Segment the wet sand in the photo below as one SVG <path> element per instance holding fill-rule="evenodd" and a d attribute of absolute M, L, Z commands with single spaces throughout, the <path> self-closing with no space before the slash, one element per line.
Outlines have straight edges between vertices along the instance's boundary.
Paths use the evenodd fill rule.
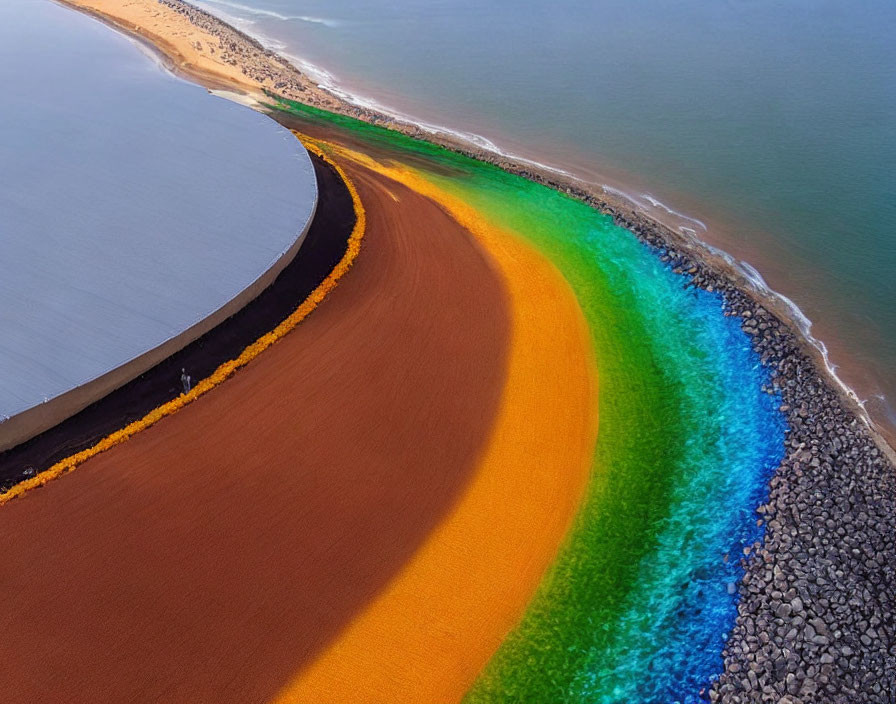
<path fill-rule="evenodd" d="M 358 167 L 349 171 L 369 212 L 362 253 L 349 275 L 303 324 L 215 391 L 51 484 L 3 507 L 0 518 L 4 607 L 0 622 L 0 662 L 4 663 L 1 702 L 266 701 L 318 656 L 350 622 L 398 574 L 467 489 L 499 414 L 511 324 L 507 294 L 498 273 L 462 227 L 432 202 L 401 185 Z"/>

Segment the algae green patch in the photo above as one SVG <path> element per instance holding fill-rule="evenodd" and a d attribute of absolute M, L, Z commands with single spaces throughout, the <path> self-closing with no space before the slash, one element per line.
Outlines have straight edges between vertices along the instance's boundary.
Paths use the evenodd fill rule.
<path fill-rule="evenodd" d="M 652 249 L 590 207 L 556 191 L 434 145 L 352 119 L 282 102 L 279 107 L 310 121 L 345 130 L 353 140 L 402 163 L 477 209 L 489 221 L 518 234 L 551 259 L 570 283 L 588 322 L 599 378 L 599 435 L 587 493 L 570 534 L 518 627 L 507 638 L 467 697 L 470 702 L 567 702 L 695 701 L 721 668 L 721 651 L 737 607 L 730 586 L 740 577 L 737 559 L 725 559 L 758 537 L 753 508 L 761 501 L 769 474 L 781 457 L 784 428 L 775 398 L 760 389 L 767 377 L 736 318 L 726 317 L 720 296 L 687 286 L 688 278 L 672 273 Z"/>

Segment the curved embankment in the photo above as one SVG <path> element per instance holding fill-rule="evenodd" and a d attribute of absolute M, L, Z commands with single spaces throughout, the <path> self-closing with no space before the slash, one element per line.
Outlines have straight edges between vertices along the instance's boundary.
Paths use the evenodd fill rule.
<path fill-rule="evenodd" d="M 318 202 L 313 164 L 302 146 L 268 117 L 211 96 L 203 89 L 146 69 L 147 59 L 136 47 L 91 19 L 48 2 L 8 0 L 0 5 L 0 78 L 7 98 L 0 119 L 0 132 L 8 136 L 0 164 L 0 210 L 3 214 L 0 268 L 0 451 L 12 448 L 59 423 L 155 366 L 234 314 L 266 289 L 301 248 Z M 78 125 L 68 132 L 60 125 Z"/>
<path fill-rule="evenodd" d="M 281 115 L 283 122 L 365 155 L 375 169 L 439 200 L 447 210 L 460 202 L 492 228 L 512 232 L 548 256 L 568 280 L 585 315 L 598 367 L 600 432 L 583 501 L 573 527 L 520 623 L 511 631 L 467 695 L 468 701 L 692 701 L 707 689 L 722 667 L 722 650 L 736 615 L 736 585 L 743 571 L 737 556 L 761 535 L 754 512 L 765 494 L 768 477 L 782 456 L 784 428 L 777 395 L 763 390 L 769 378 L 738 319 L 726 316 L 721 296 L 692 287 L 630 233 L 579 201 L 458 154 L 346 118 L 324 114 L 303 106 L 283 104 L 293 117 Z M 315 665 L 324 669 L 329 653 Z"/>
<path fill-rule="evenodd" d="M 261 701 L 272 696 L 359 624 L 407 579 L 408 566 L 429 565 L 417 578 L 433 599 L 422 604 L 415 592 L 396 616 L 391 647 L 395 658 L 413 649 L 401 637 L 419 629 L 421 612 L 453 649 L 431 681 L 460 695 L 519 616 L 559 544 L 581 493 L 595 423 L 585 328 L 574 299 L 550 264 L 510 239 L 497 269 L 459 224 L 430 200 L 372 171 L 352 166 L 350 174 L 368 211 L 364 249 L 353 270 L 310 318 L 217 389 L 78 467 L 77 471 L 2 507 L 0 521 L 4 599 L 0 653 L 4 667 L 1 701 Z M 517 298 L 526 279 L 554 303 L 545 307 Z M 456 589 L 474 585 L 488 600 Z M 556 344 L 553 331 L 563 331 L 564 344 Z M 417 655 L 438 662 L 425 647 Z M 491 525 L 501 515 L 502 532 Z"/>
<path fill-rule="evenodd" d="M 586 325 L 572 291 L 550 262 L 509 231 L 493 226 L 461 201 L 399 171 L 385 167 L 362 154 L 328 145 L 345 162 L 363 165 L 403 189 L 407 187 L 432 199 L 470 232 L 498 266 L 509 292 L 511 321 L 508 368 L 498 414 L 475 474 L 446 518 L 433 531 L 383 592 L 376 596 L 323 653 L 282 691 L 276 702 L 459 702 L 520 616 L 554 557 L 581 500 L 596 436 L 596 378 Z"/>
<path fill-rule="evenodd" d="M 31 485 L 45 481 L 46 475 L 28 480 L 29 475 L 46 471 L 55 465 L 54 474 L 64 469 L 67 460 L 90 448 L 131 422 L 176 399 L 182 394 L 181 370 L 185 368 L 195 382 L 211 376 L 224 361 L 237 359 L 246 348 L 275 328 L 289 329 L 297 317 L 294 312 L 315 290 L 338 277 L 355 258 L 364 223 L 356 223 L 352 196 L 334 167 L 313 153 L 312 160 L 320 192 L 315 216 L 302 245 L 301 256 L 294 257 L 270 286 L 235 314 L 189 345 L 146 372 L 60 424 L 26 442 L 0 454 L 0 505 Z M 7 490 L 24 480 L 29 481 L 12 491 Z M 303 314 L 311 308 L 307 303 L 301 306 Z"/>

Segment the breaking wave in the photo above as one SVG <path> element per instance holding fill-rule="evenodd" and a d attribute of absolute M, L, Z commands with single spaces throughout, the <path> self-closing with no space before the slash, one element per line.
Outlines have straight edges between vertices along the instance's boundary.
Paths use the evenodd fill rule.
<path fill-rule="evenodd" d="M 228 0 L 204 0 L 208 3 L 226 7 L 248 13 L 255 16 L 266 17 L 283 21 L 299 21 L 333 27 L 338 26 L 339 22 L 335 20 L 304 15 L 286 15 L 273 11 L 252 7 Z"/>

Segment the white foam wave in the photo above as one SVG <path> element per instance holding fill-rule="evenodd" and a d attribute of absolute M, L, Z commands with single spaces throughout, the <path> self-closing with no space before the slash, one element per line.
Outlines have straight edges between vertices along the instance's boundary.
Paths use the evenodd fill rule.
<path fill-rule="evenodd" d="M 235 16 L 225 11 L 207 7 L 211 4 L 243 10 L 254 14 L 273 15 L 281 19 L 295 19 L 318 22 L 334 26 L 338 25 L 338 21 L 304 16 L 289 16 L 249 7 L 229 0 L 197 0 L 197 4 L 202 6 L 249 35 L 265 47 L 277 53 L 288 60 L 301 71 L 313 79 L 319 87 L 332 93 L 349 104 L 379 112 L 405 124 L 412 125 L 429 134 L 447 136 L 472 146 L 535 168 L 551 172 L 582 183 L 587 183 L 571 172 L 556 166 L 528 158 L 500 147 L 493 141 L 479 134 L 458 130 L 419 119 L 369 97 L 347 91 L 333 73 L 306 59 L 286 51 L 288 47 L 285 43 L 260 31 L 253 20 L 243 16 Z"/>
<path fill-rule="evenodd" d="M 313 79 L 318 85 L 318 86 L 336 94 L 337 86 L 337 79 L 332 73 L 302 57 L 289 53 L 285 51 L 281 51 L 281 56 L 285 58 L 302 72 Z M 257 34 L 256 38 L 266 46 L 270 44 L 269 40 Z"/>
<path fill-rule="evenodd" d="M 832 378 L 842 391 L 855 401 L 861 410 L 861 418 L 869 427 L 873 425 L 870 417 L 866 409 L 866 400 L 861 399 L 856 392 L 841 379 L 837 372 L 838 366 L 831 361 L 828 349 L 824 342 L 811 334 L 812 322 L 792 299 L 770 287 L 757 269 L 745 261 L 741 260 L 733 263 L 736 267 L 747 279 L 751 286 L 765 296 L 778 300 L 787 308 L 790 317 L 797 326 L 805 339 L 819 351 L 828 374 Z M 721 251 L 714 248 L 715 253 Z M 729 262 L 734 260 L 728 256 Z"/>
<path fill-rule="evenodd" d="M 634 205 L 638 206 L 642 205 L 636 197 L 629 193 L 609 185 L 610 184 L 601 184 L 601 188 L 606 192 L 617 196 L 627 200 Z"/>
<path fill-rule="evenodd" d="M 668 206 L 648 193 L 641 194 L 653 207 L 661 209 L 674 216 L 693 223 L 700 227 L 704 232 L 708 231 L 707 225 L 702 221 L 685 214 Z"/>
<path fill-rule="evenodd" d="M 704 248 L 714 256 L 724 261 L 730 266 L 744 276 L 750 286 L 759 293 L 761 297 L 778 301 L 787 311 L 789 316 L 807 342 L 818 350 L 826 370 L 837 386 L 860 407 L 860 416 L 865 424 L 871 427 L 873 423 L 866 409 L 866 401 L 860 398 L 854 389 L 847 385 L 837 373 L 838 367 L 831 361 L 828 349 L 824 342 L 811 334 L 812 322 L 792 299 L 770 287 L 758 270 L 748 262 L 737 259 L 725 251 L 711 245 L 700 239 L 695 229 L 681 225 L 677 228 L 690 239 Z M 700 225 L 703 231 L 708 231 L 707 226 L 701 221 L 682 214 L 670 208 L 648 194 L 637 196 L 603 183 L 603 190 L 623 198 L 641 208 L 645 207 L 642 198 L 647 200 L 650 204 L 674 215 Z"/>
<path fill-rule="evenodd" d="M 329 27 L 336 27 L 340 25 L 340 22 L 332 19 L 301 15 L 294 18 L 304 22 L 323 25 Z"/>
<path fill-rule="evenodd" d="M 680 220 L 692 223 L 705 232 L 709 229 L 703 221 L 683 213 L 667 205 L 649 193 L 634 194 L 606 184 L 601 184 L 602 189 L 607 192 L 623 198 L 642 210 L 648 211 L 652 208 L 662 210 Z M 679 224 L 678 229 L 685 234 L 696 236 L 697 232 L 694 228 Z"/>
<path fill-rule="evenodd" d="M 310 23 L 318 24 L 330 27 L 335 27 L 339 25 L 338 21 L 330 19 L 304 15 L 286 15 L 273 11 L 255 7 L 248 6 L 237 2 L 232 2 L 228 0 L 205 0 L 205 2 L 226 7 L 248 13 L 255 16 L 267 17 L 284 21 L 300 21 Z"/>
<path fill-rule="evenodd" d="M 267 47 L 278 52 L 304 73 L 312 78 L 319 86 L 352 105 L 381 113 L 408 125 L 412 125 L 429 134 L 448 136 L 461 142 L 503 157 L 582 182 L 576 175 L 564 169 L 528 158 L 502 148 L 490 139 L 475 133 L 453 129 L 446 126 L 428 122 L 398 110 L 375 99 L 345 90 L 338 79 L 334 74 L 302 57 L 283 51 L 284 45 L 253 30 L 252 36 Z"/>

